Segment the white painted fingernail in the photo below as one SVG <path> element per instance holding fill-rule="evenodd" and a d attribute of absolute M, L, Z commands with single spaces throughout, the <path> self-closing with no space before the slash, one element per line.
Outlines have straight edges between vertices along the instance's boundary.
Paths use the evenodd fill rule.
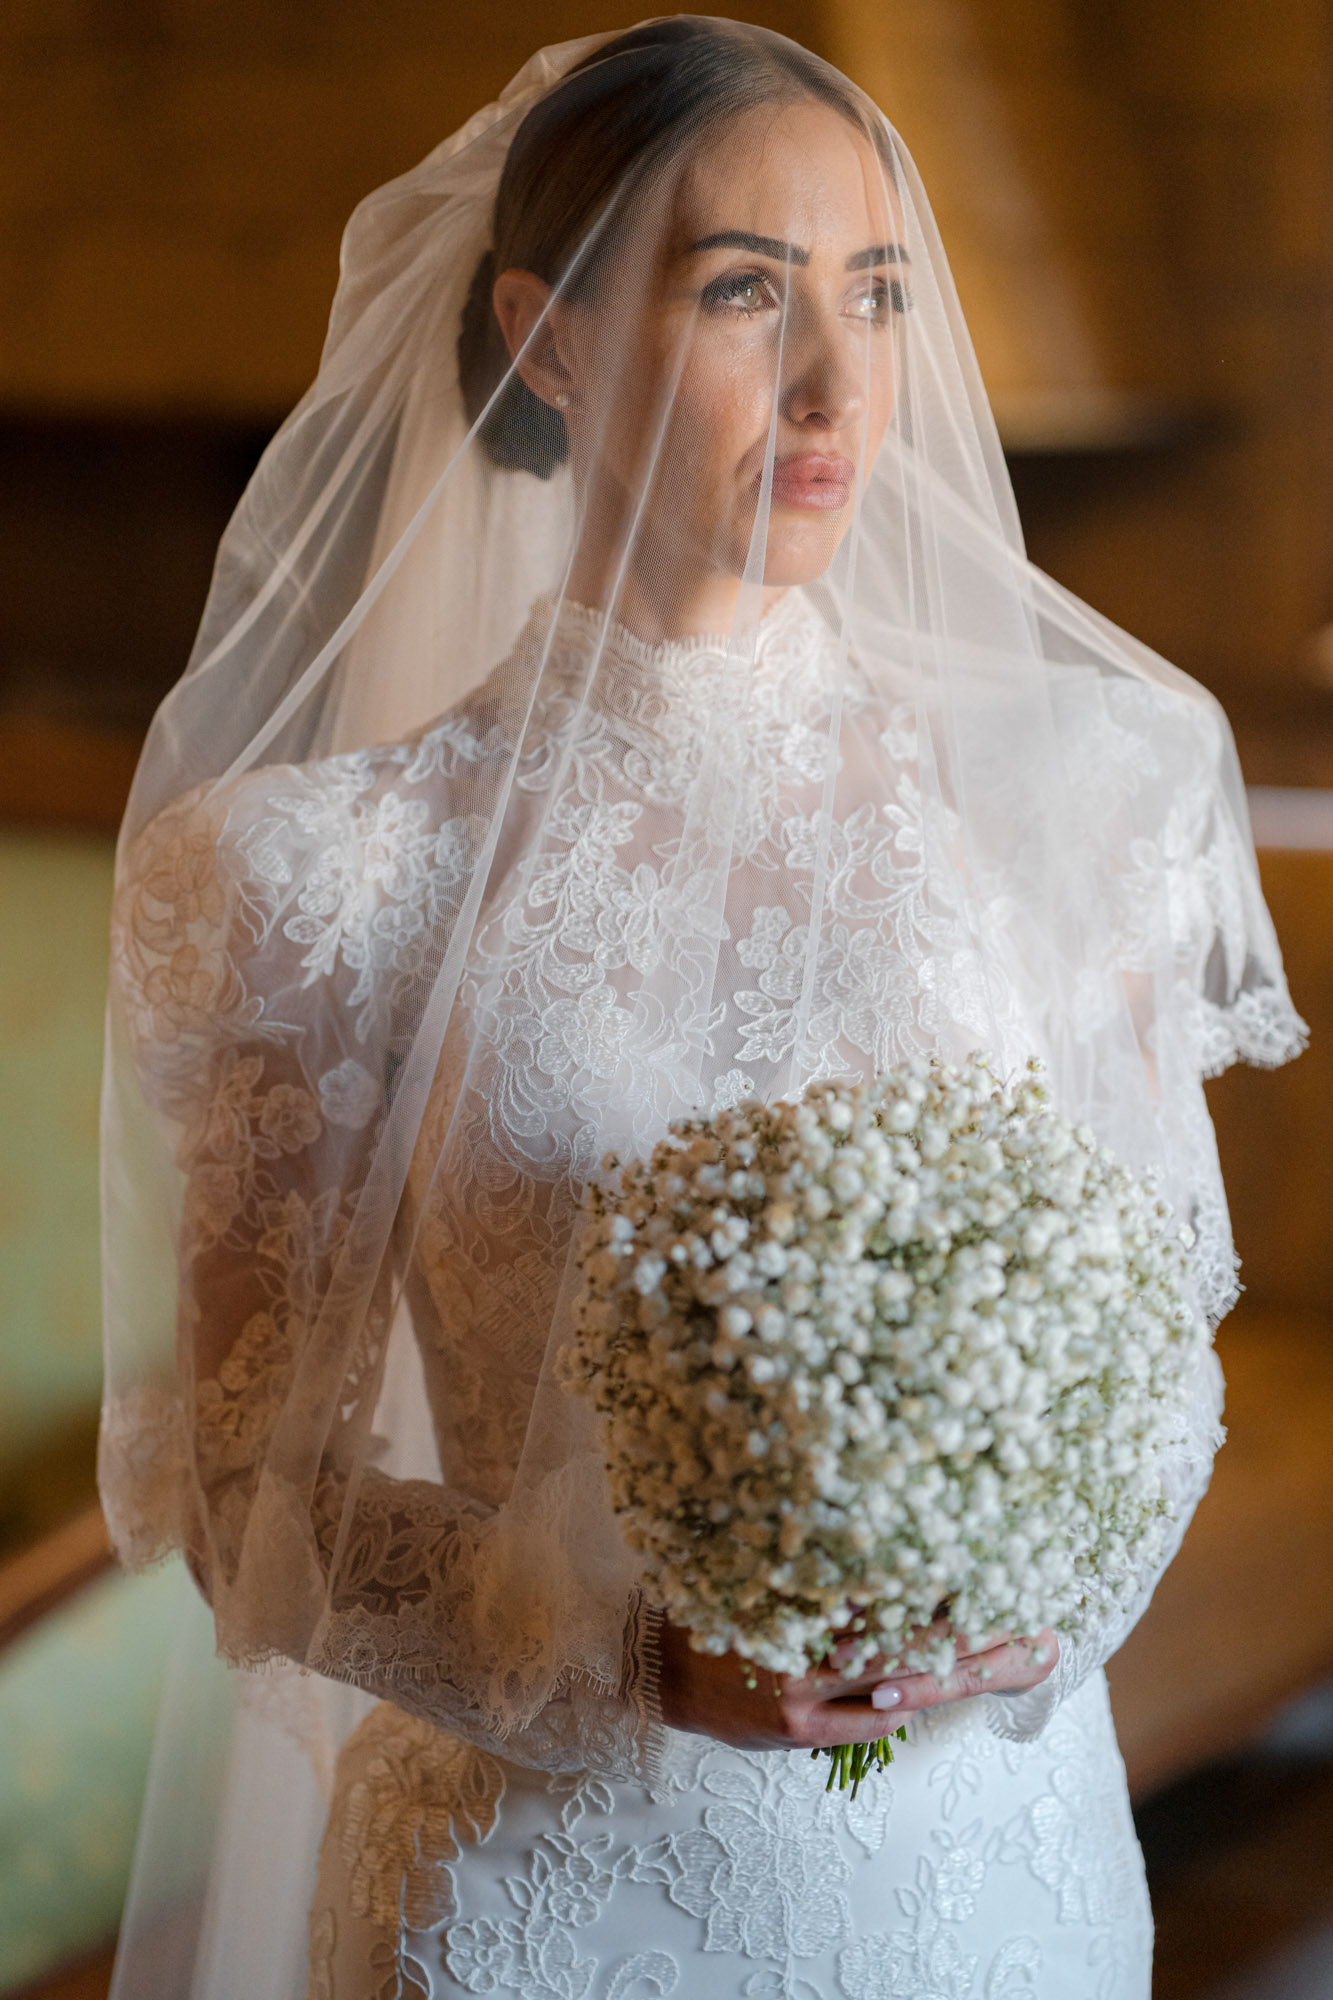
<path fill-rule="evenodd" d="M 880 1710 L 892 1708 L 900 1703 L 903 1697 L 901 1688 L 889 1683 L 882 1683 L 874 1688 L 871 1693 L 871 1706 Z"/>

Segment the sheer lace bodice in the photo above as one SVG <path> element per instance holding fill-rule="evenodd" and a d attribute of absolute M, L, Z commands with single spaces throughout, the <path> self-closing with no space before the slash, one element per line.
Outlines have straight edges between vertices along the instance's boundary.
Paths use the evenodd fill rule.
<path fill-rule="evenodd" d="M 1016 955 L 1007 1009 L 999 1016 L 976 961 L 976 918 L 940 861 L 950 829 L 922 824 L 913 710 L 851 674 L 841 686 L 837 773 L 826 768 L 833 639 L 809 602 L 793 592 L 764 621 L 754 673 L 722 704 L 708 678 L 729 673 L 725 649 L 706 639 L 652 649 L 566 606 L 531 714 L 515 716 L 492 684 L 419 737 L 306 766 L 259 770 L 152 823 L 118 909 L 119 969 L 156 1099 L 176 1124 L 184 1184 L 182 1334 L 195 1383 L 188 1432 L 159 1423 L 162 1453 L 184 1464 L 185 1542 L 238 1658 L 280 1655 L 357 1682 L 426 1718 L 550 1768 L 655 1769 L 662 1748 L 632 1573 L 580 1529 L 602 1511 L 595 1447 L 540 1380 L 579 1189 L 607 1143 L 642 1148 L 705 1087 L 705 1108 L 876 1067 L 922 1048 L 1005 1037 L 1012 1059 L 1039 1045 L 1043 1024 Z M 395 1015 L 439 969 L 465 884 L 484 872 L 485 891 L 424 1118 L 411 1138 L 391 1267 L 357 1267 L 357 1221 L 374 1192 L 363 1163 L 394 1114 Z M 370 1419 L 400 1284 L 427 1387 L 436 1462 L 405 1479 L 383 1468 Z M 1226 939 L 1225 856 L 1181 837 L 1212 825 L 1202 803 L 1180 802 L 1171 857 L 1177 964 L 1196 989 Z M 1026 1735 L 1121 1641 L 1127 1627 L 1070 1636 L 1055 1681 L 1029 1698 L 984 1704 L 1000 1733 Z M 1189 1441 L 1168 1473 L 1182 1529 L 1207 1477 L 1221 1399 L 1214 1371 L 1198 1382 Z M 468 785 L 479 768 L 507 759 L 514 775 L 506 838 L 481 871 Z M 345 1373 L 323 1362 L 333 1270 L 363 1329 Z M 594 1672 L 563 1673 L 547 1637 L 556 1603 L 567 1621 L 585 1604 Z M 725 835 L 690 816 L 695 780 L 706 758 L 726 760 Z M 730 856 L 711 962 L 700 952 L 702 889 L 717 851 Z M 1134 973 L 1132 927 L 1153 919 L 1133 879 L 1150 865 L 1140 849 L 1126 869 L 1126 977 Z M 813 1006 L 793 1007 L 813 910 L 821 927 Z M 1214 1164 L 1195 1186 L 1196 1220 L 1221 1198 Z M 995 956 L 1008 950 L 1001 910 L 987 940 Z M 1126 725 L 1121 788 L 1138 741 Z M 122 1415 L 142 1451 L 143 1411 Z M 581 698 L 595 663 L 598 698 Z"/>

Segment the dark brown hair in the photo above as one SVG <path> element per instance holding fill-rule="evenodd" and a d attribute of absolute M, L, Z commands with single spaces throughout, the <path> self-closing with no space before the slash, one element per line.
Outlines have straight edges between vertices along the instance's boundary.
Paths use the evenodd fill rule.
<path fill-rule="evenodd" d="M 851 86 L 825 63 L 796 44 L 766 30 L 700 17 L 678 16 L 647 24 L 606 44 L 573 70 L 530 110 L 515 133 L 497 191 L 490 248 L 478 263 L 464 308 L 458 342 L 460 382 L 469 422 L 476 423 L 502 381 L 503 386 L 479 432 L 492 462 L 547 478 L 569 453 L 564 418 L 510 371 L 510 356 L 491 302 L 496 275 L 509 268 L 527 269 L 553 286 L 565 279 L 568 296 L 588 295 L 616 240 L 614 224 L 593 235 L 596 223 L 628 181 L 660 165 L 710 126 L 762 103 L 816 98 L 867 131 L 865 111 Z"/>

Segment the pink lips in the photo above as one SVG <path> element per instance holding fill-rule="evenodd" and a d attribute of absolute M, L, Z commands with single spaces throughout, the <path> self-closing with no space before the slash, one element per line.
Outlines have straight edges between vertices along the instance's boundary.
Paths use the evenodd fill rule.
<path fill-rule="evenodd" d="M 774 505 L 816 511 L 833 511 L 846 506 L 851 496 L 856 468 L 851 460 L 842 456 L 808 453 L 778 461 L 773 468 L 772 501 Z"/>

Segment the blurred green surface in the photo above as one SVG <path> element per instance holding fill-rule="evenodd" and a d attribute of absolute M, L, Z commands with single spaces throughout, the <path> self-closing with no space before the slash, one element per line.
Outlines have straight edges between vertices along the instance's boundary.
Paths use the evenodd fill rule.
<path fill-rule="evenodd" d="M 101 1379 L 97 1164 L 97 1131 L 113 846 L 110 839 L 4 832 L 0 837 L 0 1229 L 0 1557 L 71 1514 L 91 1498 L 96 1419 Z"/>
<path fill-rule="evenodd" d="M 114 1936 L 124 1899 L 168 1651 L 181 1594 L 178 1564 L 134 1577 L 115 1573 L 82 1593 L 70 1606 L 34 1627 L 0 1659 L 0 1994 L 10 1992 Z"/>
<path fill-rule="evenodd" d="M 0 1316 L 0 1561 L 88 1504 L 93 1497 L 97 1415 L 101 1386 L 98 1188 L 98 1121 L 113 846 L 110 838 L 0 831 Z M 170 1643 L 181 1596 L 181 1569 L 176 1565 L 141 1576 L 109 1575 L 32 1629 L 0 1657 L 0 1994 L 9 1993 L 106 1942 L 116 1931 L 123 1905 Z"/>

